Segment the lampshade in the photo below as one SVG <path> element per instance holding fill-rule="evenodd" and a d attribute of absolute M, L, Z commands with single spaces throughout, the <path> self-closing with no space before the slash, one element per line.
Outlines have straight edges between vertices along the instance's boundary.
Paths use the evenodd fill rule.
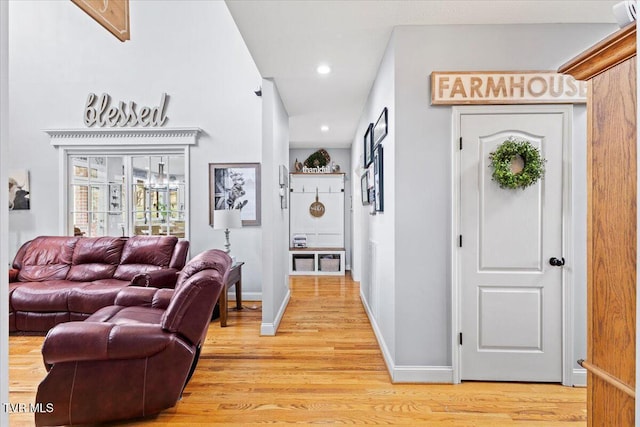
<path fill-rule="evenodd" d="M 230 209 L 228 210 L 214 210 L 213 227 L 215 229 L 221 229 L 240 228 L 242 227 L 241 212 L 239 209 Z"/>

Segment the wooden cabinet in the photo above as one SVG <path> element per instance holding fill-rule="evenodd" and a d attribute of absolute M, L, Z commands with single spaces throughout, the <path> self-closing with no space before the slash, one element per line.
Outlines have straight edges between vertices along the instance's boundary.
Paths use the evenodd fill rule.
<path fill-rule="evenodd" d="M 587 384 L 588 425 L 593 427 L 610 426 L 625 427 L 634 425 L 635 407 L 637 242 L 637 170 L 636 79 L 636 30 L 635 23 L 617 32 L 561 67 L 559 72 L 572 75 L 575 79 L 588 81 L 588 143 L 587 156 L 588 220 L 587 347 L 587 359 L 582 364 L 588 371 Z"/>

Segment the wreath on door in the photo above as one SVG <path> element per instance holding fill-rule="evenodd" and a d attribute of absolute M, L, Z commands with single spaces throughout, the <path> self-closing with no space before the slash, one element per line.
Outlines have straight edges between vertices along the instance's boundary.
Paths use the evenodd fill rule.
<path fill-rule="evenodd" d="M 501 188 L 512 189 L 523 189 L 534 184 L 544 176 L 546 159 L 541 156 L 539 149 L 535 147 L 528 141 L 524 139 L 518 139 L 514 137 L 510 137 L 493 152 L 489 154 L 490 166 L 493 170 L 492 179 L 498 183 Z M 522 167 L 518 171 L 515 165 L 521 159 Z"/>

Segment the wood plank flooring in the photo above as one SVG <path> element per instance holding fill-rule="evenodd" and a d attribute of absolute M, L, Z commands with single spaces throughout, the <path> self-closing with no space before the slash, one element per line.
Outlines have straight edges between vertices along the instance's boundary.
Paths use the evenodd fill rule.
<path fill-rule="evenodd" d="M 358 284 L 347 277 L 326 277 L 309 276 L 291 278 L 291 300 L 276 337 L 259 337 L 261 318 L 260 303 L 244 302 L 245 310 L 229 312 L 227 328 L 220 328 L 218 320 L 211 323 L 198 367 L 181 400 L 176 406 L 155 417 L 111 425 L 118 426 L 196 426 L 212 425 L 245 426 L 255 424 L 318 424 L 337 425 L 346 424 L 440 426 L 529 426 L 586 426 L 586 389 L 544 384 L 466 382 L 458 385 L 392 384 L 374 335 L 360 301 Z M 41 337 L 11 336 L 10 341 L 10 400 L 12 404 L 33 402 L 38 384 L 45 374 L 40 355 Z M 11 426 L 33 426 L 33 414 L 11 414 Z"/>

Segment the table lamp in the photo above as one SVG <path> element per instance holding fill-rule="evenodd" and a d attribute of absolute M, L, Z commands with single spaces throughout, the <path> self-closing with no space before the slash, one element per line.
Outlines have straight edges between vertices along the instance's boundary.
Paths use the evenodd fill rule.
<path fill-rule="evenodd" d="M 231 209 L 227 210 L 214 210 L 213 220 L 213 229 L 224 229 L 225 231 L 226 242 L 225 245 L 225 251 L 230 257 L 230 247 L 231 247 L 229 238 L 230 234 L 230 228 L 242 228 L 241 211 L 238 209 Z"/>

